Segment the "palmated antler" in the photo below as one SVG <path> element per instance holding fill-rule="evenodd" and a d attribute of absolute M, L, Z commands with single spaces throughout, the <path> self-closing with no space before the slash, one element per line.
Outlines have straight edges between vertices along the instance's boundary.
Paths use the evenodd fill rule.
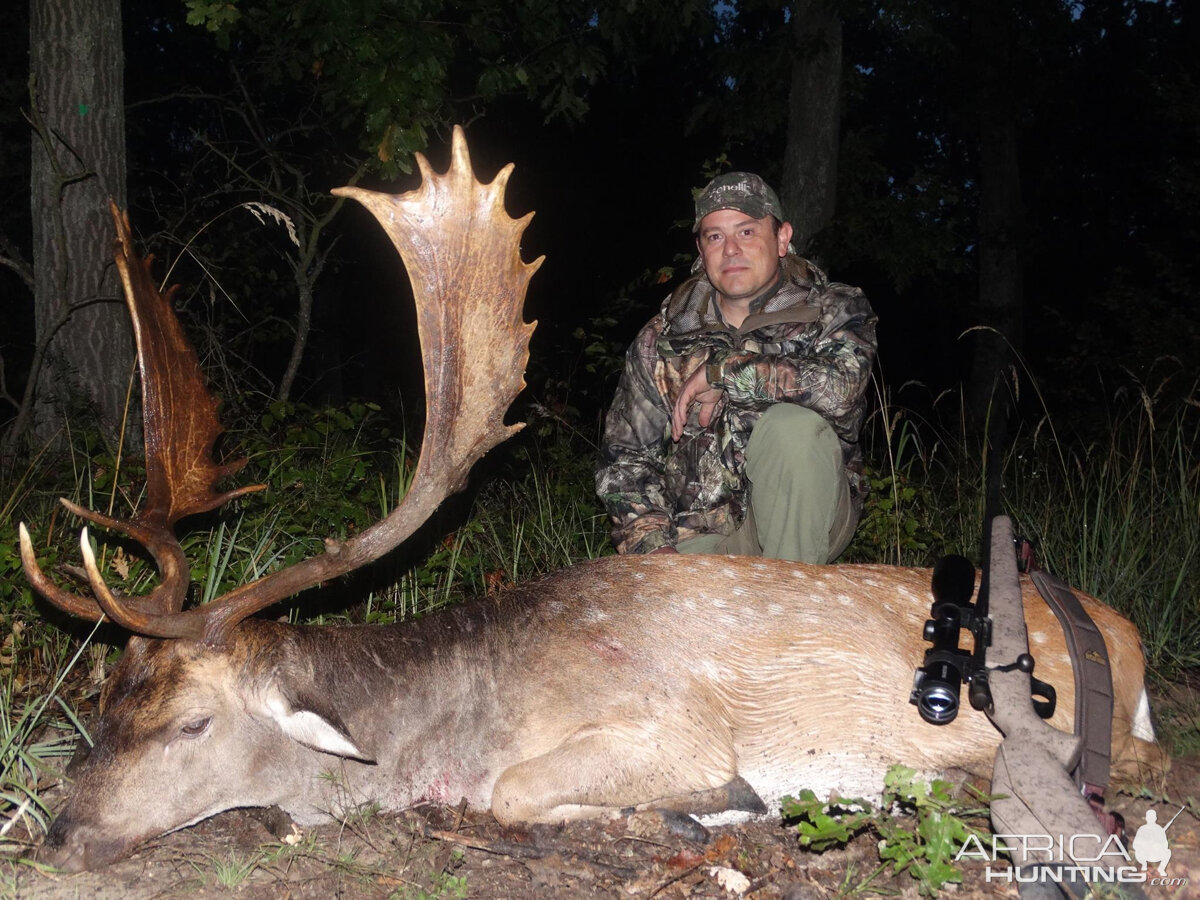
<path fill-rule="evenodd" d="M 124 534 L 143 545 L 152 556 L 160 574 L 160 585 L 148 596 L 115 602 L 93 564 L 88 568 L 94 596 L 84 597 L 62 590 L 39 569 L 25 525 L 19 526 L 23 567 L 31 583 L 48 600 L 68 613 L 96 621 L 106 612 L 117 624 L 144 633 L 154 617 L 182 611 L 190 577 L 187 562 L 173 527 L 181 518 L 214 509 L 228 500 L 263 487 L 257 484 L 219 493 L 216 485 L 245 466 L 246 459 L 218 465 L 213 459 L 213 446 L 223 430 L 217 415 L 217 402 L 208 390 L 195 353 L 186 338 L 172 308 L 173 288 L 160 294 L 150 274 L 153 256 L 141 259 L 134 250 L 128 216 L 109 203 L 116 229 L 115 257 L 135 333 L 143 393 L 143 419 L 147 488 L 145 506 L 132 520 L 120 520 L 83 508 L 63 497 L 62 504 L 81 518 Z"/>
<path fill-rule="evenodd" d="M 103 595 L 100 600 L 106 612 L 139 633 L 161 637 L 181 637 L 220 643 L 233 625 L 266 606 L 378 559 L 412 534 L 449 494 L 461 489 L 474 462 L 523 426 L 503 424 L 504 412 L 524 386 L 523 374 L 534 324 L 523 323 L 521 311 L 528 282 L 543 260 L 521 262 L 519 240 L 533 213 L 515 221 L 504 212 L 503 193 L 513 166 L 506 166 L 489 185 L 474 180 L 462 130 L 454 128 L 451 165 L 444 175 L 434 174 L 424 156 L 416 155 L 423 181 L 417 190 L 395 196 L 350 187 L 334 193 L 357 199 L 378 218 L 409 269 L 417 310 L 426 388 L 427 420 L 420 458 L 408 494 L 390 515 L 346 541 L 327 539 L 325 552 L 241 587 L 202 607 L 155 616 L 135 615 L 135 603 Z M 90 575 L 95 588 L 99 573 Z"/>

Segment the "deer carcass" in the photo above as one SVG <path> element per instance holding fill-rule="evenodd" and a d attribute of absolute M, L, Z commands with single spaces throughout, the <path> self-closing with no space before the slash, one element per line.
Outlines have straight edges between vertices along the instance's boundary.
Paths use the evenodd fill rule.
<path fill-rule="evenodd" d="M 147 501 L 135 519 L 122 522 L 67 503 L 78 516 L 141 541 L 157 563 L 162 583 L 146 598 L 119 598 L 106 586 L 84 534 L 81 544 L 93 596 L 70 595 L 39 570 L 25 526 L 20 535 L 26 574 L 44 597 L 76 616 L 107 617 L 136 634 L 103 690 L 90 753 L 76 768 L 74 790 L 49 831 L 42 858 L 69 870 L 103 866 L 148 839 L 233 807 L 278 805 L 301 824 L 316 823 L 370 802 L 395 811 L 424 801 L 469 802 L 506 822 L 548 822 L 607 815 L 632 807 L 679 813 L 757 810 L 802 787 L 847 795 L 878 794 L 888 765 L 901 761 L 931 774 L 957 768 L 985 775 L 1001 737 L 981 714 L 965 714 L 942 729 L 924 723 L 907 700 L 923 651 L 922 626 L 929 609 L 929 570 L 867 565 L 816 566 L 751 558 L 689 556 L 615 557 L 587 563 L 422 620 L 397 626 L 295 627 L 251 616 L 281 599 L 376 559 L 405 539 L 449 493 L 460 488 L 472 463 L 515 429 L 501 419 L 520 388 L 531 327 L 520 319 L 525 287 L 538 263 L 522 263 L 517 245 L 528 218 L 513 221 L 502 209 L 508 167 L 488 186 L 474 180 L 461 131 L 455 130 L 450 170 L 437 176 L 420 156 L 421 188 L 398 197 L 346 189 L 372 211 L 390 235 L 412 275 L 426 376 L 428 420 L 416 476 L 404 502 L 385 519 L 345 541 L 327 541 L 325 552 L 200 607 L 183 610 L 188 571 L 174 524 L 252 487 L 220 494 L 217 484 L 238 467 L 213 463 L 212 445 L 221 430 L 194 353 L 131 243 L 127 221 L 117 212 L 117 257 L 137 335 L 145 406 Z M 1120 769 L 1161 761 L 1149 723 L 1138 634 L 1128 622 L 1092 598 L 1083 599 L 1107 638 L 1114 678 L 1113 760 Z M 1071 729 L 1072 675 L 1059 625 L 1026 580 L 1023 588 L 1038 676 L 1059 688 L 1058 726 Z"/>

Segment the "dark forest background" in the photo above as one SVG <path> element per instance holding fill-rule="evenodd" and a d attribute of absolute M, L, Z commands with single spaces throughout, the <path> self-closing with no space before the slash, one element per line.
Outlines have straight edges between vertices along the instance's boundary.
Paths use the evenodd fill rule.
<path fill-rule="evenodd" d="M 616 2 L 377 0 L 187 0 L 39 0 L 6 6 L 0 128 L 0 367 L 0 426 L 8 459 L 45 445 L 69 422 L 114 437 L 124 419 L 133 354 L 111 266 L 105 197 L 129 207 L 136 235 L 157 258 L 156 275 L 182 285 L 177 301 L 228 412 L 251 419 L 279 399 L 326 406 L 364 398 L 419 421 L 419 373 L 402 268 L 365 213 L 333 199 L 328 189 L 349 182 L 400 192 L 416 186 L 411 153 L 421 149 L 444 168 L 451 124 L 464 123 L 477 172 L 486 179 L 511 160 L 510 213 L 536 211 L 523 254 L 548 258 L 530 289 L 527 316 L 541 321 L 531 360 L 529 401 L 590 431 L 611 393 L 623 348 L 692 262 L 691 192 L 722 168 L 755 170 L 779 187 L 803 246 L 837 280 L 862 285 L 880 316 L 881 378 L 893 400 L 917 407 L 958 388 L 967 417 L 984 409 L 997 379 L 1079 431 L 1105 428 L 1107 405 L 1121 392 L 1188 397 L 1200 368 L 1200 14 L 1183 2 L 922 0 L 869 4 L 849 0 Z"/>

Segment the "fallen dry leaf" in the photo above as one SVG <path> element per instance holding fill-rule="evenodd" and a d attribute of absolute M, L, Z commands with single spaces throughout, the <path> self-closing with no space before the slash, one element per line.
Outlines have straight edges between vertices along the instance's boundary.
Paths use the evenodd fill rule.
<path fill-rule="evenodd" d="M 708 872 L 726 892 L 740 896 L 748 891 L 751 883 L 749 878 L 738 870 L 721 866 L 709 867 Z"/>

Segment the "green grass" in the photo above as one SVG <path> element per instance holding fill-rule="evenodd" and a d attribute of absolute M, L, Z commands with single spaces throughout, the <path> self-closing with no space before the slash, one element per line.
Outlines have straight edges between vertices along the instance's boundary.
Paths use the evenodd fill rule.
<path fill-rule="evenodd" d="M 261 853 L 245 856 L 229 850 L 224 856 L 205 855 L 203 862 L 189 861 L 199 876 L 203 885 L 213 884 L 227 890 L 239 887 L 260 867 L 266 857 Z"/>
<path fill-rule="evenodd" d="M 1149 414 L 1114 421 L 1108 439 L 1050 453 L 1046 447 L 1017 461 L 1010 491 L 1016 521 L 1035 541 L 1048 568 L 1072 583 L 1099 596 L 1139 626 L 1151 668 L 1167 677 L 1200 667 L 1200 621 L 1197 590 L 1200 581 L 1200 414 L 1186 405 L 1155 421 Z"/>
<path fill-rule="evenodd" d="M 466 877 L 453 874 L 452 872 L 435 872 L 430 875 L 428 887 L 406 887 L 389 895 L 389 900 L 448 900 L 461 900 L 470 896 Z"/>
<path fill-rule="evenodd" d="M 1200 407 L 1193 399 L 1159 404 L 1142 392 L 1117 408 L 1098 437 L 1073 437 L 1046 416 L 1019 429 L 1004 457 L 1002 501 L 1019 534 L 1033 541 L 1040 564 L 1082 590 L 1092 593 L 1131 619 L 1141 631 L 1150 669 L 1164 679 L 1200 669 Z M 868 428 L 868 468 L 873 488 L 857 535 L 843 560 L 929 565 L 943 553 L 961 553 L 977 560 L 985 498 L 985 454 L 957 429 L 917 419 L 885 401 Z"/>
<path fill-rule="evenodd" d="M 1194 679 L 1184 679 L 1179 682 L 1161 685 L 1160 695 L 1154 709 L 1157 738 L 1173 758 L 1200 755 L 1200 697 L 1193 683 Z"/>
<path fill-rule="evenodd" d="M 73 753 L 78 735 L 87 736 L 84 727 L 62 695 L 63 684 L 90 645 L 86 640 L 74 647 L 60 636 L 46 636 L 43 641 L 58 653 L 57 661 L 49 667 L 54 679 L 43 690 L 30 688 L 18 680 L 24 665 L 21 636 L 27 628 L 13 628 L 10 655 L 4 659 L 4 681 L 0 691 L 0 853 L 12 855 L 27 849 L 31 840 L 48 829 L 51 813 L 41 796 L 41 781 L 62 765 L 64 759 Z"/>

